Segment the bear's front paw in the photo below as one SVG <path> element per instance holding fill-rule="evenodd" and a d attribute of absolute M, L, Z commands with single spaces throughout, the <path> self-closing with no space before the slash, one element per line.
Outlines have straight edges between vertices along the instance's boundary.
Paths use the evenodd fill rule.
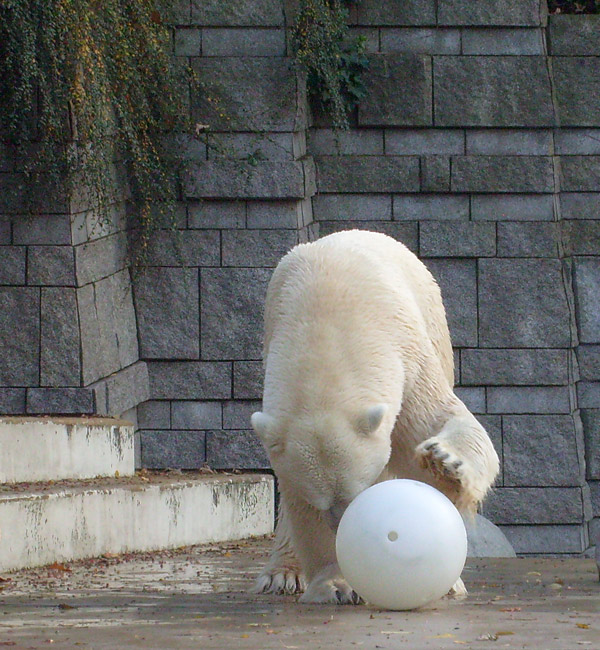
<path fill-rule="evenodd" d="M 433 437 L 420 444 L 416 449 L 416 453 L 419 459 L 421 466 L 429 471 L 437 478 L 462 484 L 464 480 L 464 463 L 448 446 L 446 442 L 435 437 Z"/>
<path fill-rule="evenodd" d="M 280 567 L 266 568 L 257 578 L 251 590 L 254 593 L 271 593 L 281 595 L 289 595 L 303 592 L 305 588 L 305 581 L 303 575 L 296 567 Z"/>
<path fill-rule="evenodd" d="M 356 605 L 361 603 L 362 599 L 358 595 L 341 576 L 337 571 L 333 572 L 329 566 L 328 568 L 321 572 L 311 581 L 306 590 L 299 600 L 303 603 L 326 603 L 339 605 L 344 604 L 351 604 Z"/>

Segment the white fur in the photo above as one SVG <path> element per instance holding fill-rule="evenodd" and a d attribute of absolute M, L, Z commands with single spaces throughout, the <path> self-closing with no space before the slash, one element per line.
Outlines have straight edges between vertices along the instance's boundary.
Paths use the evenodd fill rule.
<path fill-rule="evenodd" d="M 264 443 L 279 480 L 282 510 L 271 560 L 257 581 L 256 590 L 288 593 L 303 590 L 305 580 L 309 583 L 301 601 L 355 603 L 356 596 L 341 577 L 335 560 L 335 526 L 345 507 L 356 495 L 374 483 L 394 476 L 424 480 L 445 492 L 463 510 L 472 510 L 483 498 L 498 472 L 498 458 L 485 431 L 453 392 L 453 354 L 439 288 L 425 266 L 404 246 L 386 235 L 361 231 L 346 231 L 294 248 L 277 266 L 268 289 L 265 316 L 265 377 L 263 412 L 252 415 L 252 425 Z"/>

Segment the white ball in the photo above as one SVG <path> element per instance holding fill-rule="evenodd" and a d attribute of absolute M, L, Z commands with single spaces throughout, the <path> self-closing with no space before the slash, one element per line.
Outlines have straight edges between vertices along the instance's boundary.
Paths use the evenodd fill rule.
<path fill-rule="evenodd" d="M 394 610 L 405 610 L 417 608 L 445 595 L 459 578 L 465 563 L 467 551 L 467 535 L 461 515 L 449 499 L 436 489 L 424 483 L 407 479 L 397 479 L 376 484 L 359 494 L 344 512 L 338 528 L 336 546 L 338 562 L 343 575 L 352 588 L 367 602 L 379 608 Z"/>

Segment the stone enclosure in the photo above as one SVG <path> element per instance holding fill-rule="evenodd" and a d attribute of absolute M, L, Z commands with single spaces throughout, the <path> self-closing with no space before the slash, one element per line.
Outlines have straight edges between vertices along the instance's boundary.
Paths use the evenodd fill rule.
<path fill-rule="evenodd" d="M 179 1 L 178 25 L 174 31 L 174 56 L 187 58 L 203 80 L 203 90 L 189 102 L 195 120 L 210 127 L 202 138 L 177 142 L 189 162 L 183 182 L 175 229 L 162 229 L 153 241 L 148 270 L 133 282 L 126 265 L 125 190 L 116 193 L 111 225 L 101 224 L 91 208 L 72 197 L 50 202 L 40 196 L 38 215 L 23 216 L 21 168 L 6 151 L 0 149 L 0 414 L 124 414 L 138 425 L 138 463 L 146 467 L 265 469 L 269 462 L 249 428 L 249 414 L 258 407 L 261 393 L 261 312 L 271 269 L 291 246 L 349 226 L 377 230 L 399 238 L 424 260 L 442 286 L 455 348 L 457 392 L 488 429 L 502 458 L 502 474 L 483 512 L 503 529 L 518 552 L 582 553 L 590 544 L 589 532 L 600 535 L 600 21 L 598 16 L 547 16 L 545 3 L 534 0 L 406 0 L 362 0 L 351 5 L 352 31 L 365 36 L 371 64 L 366 76 L 368 94 L 356 111 L 349 131 L 335 134 L 322 117 L 310 115 L 303 78 L 294 68 L 287 29 L 293 20 L 295 3 L 282 0 Z"/>

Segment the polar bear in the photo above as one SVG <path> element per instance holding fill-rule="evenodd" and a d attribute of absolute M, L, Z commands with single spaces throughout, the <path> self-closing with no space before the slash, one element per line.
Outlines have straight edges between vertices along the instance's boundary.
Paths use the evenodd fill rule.
<path fill-rule="evenodd" d="M 335 554 L 335 531 L 345 507 L 362 491 L 378 481 L 399 477 L 424 481 L 443 491 L 462 511 L 473 511 L 491 486 L 499 469 L 498 457 L 486 432 L 453 391 L 453 353 L 439 287 L 424 265 L 404 245 L 383 234 L 352 230 L 329 235 L 312 243 L 298 245 L 283 258 L 275 270 L 268 288 L 265 311 L 264 353 L 265 373 L 262 411 L 252 414 L 252 426 L 265 446 L 279 483 L 281 502 L 272 557 L 255 583 L 254 592 L 291 593 L 304 592 L 299 600 L 312 603 L 357 603 L 358 597 L 341 576 Z M 465 593 L 460 579 L 453 591 Z"/>

